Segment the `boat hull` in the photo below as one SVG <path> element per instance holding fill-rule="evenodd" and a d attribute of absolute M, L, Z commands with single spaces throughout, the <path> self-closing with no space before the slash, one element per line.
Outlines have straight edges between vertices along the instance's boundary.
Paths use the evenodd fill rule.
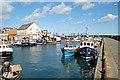
<path fill-rule="evenodd" d="M 4 77 L 1 79 L 6 80 L 21 80 L 21 77 L 19 75 L 13 78 L 4 78 Z"/>
<path fill-rule="evenodd" d="M 76 53 L 75 52 L 75 56 L 77 56 L 81 57 L 85 59 L 95 59 L 97 55 L 96 49 L 95 51 L 94 49 L 87 47 L 82 48 L 78 49 Z"/>
<path fill-rule="evenodd" d="M 37 44 L 35 43 L 22 43 L 21 46 L 23 47 L 27 46 L 25 47 L 29 46 L 27 47 L 32 46 L 37 46 Z"/>
<path fill-rule="evenodd" d="M 74 50 L 66 50 L 62 49 L 63 56 L 73 56 L 74 54 Z"/>
<path fill-rule="evenodd" d="M 80 58 L 81 57 L 88 60 L 88 59 L 92 59 L 93 57 L 93 55 L 85 54 L 80 54 Z"/>
<path fill-rule="evenodd" d="M 0 56 L 3 57 L 5 57 L 12 56 L 13 52 L 9 52 L 3 51 L 5 52 L 0 52 Z"/>

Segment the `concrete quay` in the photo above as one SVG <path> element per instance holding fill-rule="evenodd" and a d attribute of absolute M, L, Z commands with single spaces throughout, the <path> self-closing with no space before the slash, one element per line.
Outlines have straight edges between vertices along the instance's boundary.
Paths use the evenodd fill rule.
<path fill-rule="evenodd" d="M 104 38 L 103 43 L 101 47 L 100 53 L 97 64 L 95 74 L 94 76 L 94 80 L 98 79 L 101 80 L 119 80 L 120 78 L 120 74 L 119 76 L 120 71 L 120 67 L 119 60 L 120 62 L 119 55 L 118 56 L 119 52 L 120 46 L 119 47 L 120 43 L 120 42 L 116 40 L 109 38 Z"/>
<path fill-rule="evenodd" d="M 105 65 L 105 78 L 112 79 L 118 79 L 119 78 L 120 80 L 120 75 L 118 75 L 118 70 L 120 70 L 120 67 L 118 62 L 119 58 L 119 54 L 118 56 L 120 47 L 119 44 L 120 46 L 120 42 L 116 40 L 109 38 L 104 38 L 104 51 Z"/>

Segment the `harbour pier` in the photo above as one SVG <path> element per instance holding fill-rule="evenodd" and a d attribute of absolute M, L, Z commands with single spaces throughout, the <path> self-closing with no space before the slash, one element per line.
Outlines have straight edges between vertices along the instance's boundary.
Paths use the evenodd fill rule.
<path fill-rule="evenodd" d="M 119 54 L 118 56 L 119 52 L 119 50 L 120 46 L 119 48 L 120 42 L 119 41 L 109 38 L 104 38 L 103 41 L 103 43 L 102 43 L 100 52 L 98 60 L 96 67 L 95 75 L 94 76 L 94 80 L 100 79 L 103 80 L 108 79 L 119 80 L 120 79 L 119 72 L 120 68 L 119 59 Z"/>

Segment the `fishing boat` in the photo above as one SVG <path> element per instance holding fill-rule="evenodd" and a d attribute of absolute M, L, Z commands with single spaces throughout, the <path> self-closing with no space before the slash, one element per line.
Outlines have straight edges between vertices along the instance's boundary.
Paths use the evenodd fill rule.
<path fill-rule="evenodd" d="M 2 80 L 20 80 L 20 73 L 22 70 L 21 66 L 19 64 L 13 65 L 9 63 L 11 62 L 7 61 L 5 62 L 4 62 L 3 66 L 1 68 L 2 76 Z"/>
<path fill-rule="evenodd" d="M 86 35 L 83 40 L 80 41 L 80 45 L 76 52 L 75 53 L 76 56 L 79 56 L 87 60 L 94 59 L 94 61 L 97 57 L 97 46 L 94 42 L 93 38 L 89 36 L 88 28 L 86 26 Z"/>
<path fill-rule="evenodd" d="M 36 43 L 39 44 L 37 45 L 44 44 L 44 41 L 41 39 L 37 40 L 36 39 Z"/>
<path fill-rule="evenodd" d="M 13 50 L 12 46 L 9 44 L 8 44 L 2 43 L 4 44 L 0 44 L 0 55 L 1 57 L 5 57 L 12 56 Z"/>
<path fill-rule="evenodd" d="M 61 40 L 61 38 L 56 36 L 55 35 L 54 39 L 56 42 L 60 42 Z"/>
<path fill-rule="evenodd" d="M 61 49 L 64 57 L 65 56 L 73 56 L 74 54 L 75 49 L 77 49 L 77 47 L 75 47 L 71 44 L 69 43 L 71 42 L 66 42 L 66 43 L 62 49 Z"/>
<path fill-rule="evenodd" d="M 78 47 L 76 54 L 75 52 L 76 57 L 77 56 L 79 56 L 87 60 L 90 59 L 96 59 L 97 57 L 97 51 L 96 46 L 95 46 L 93 41 L 83 41 L 81 42 L 80 43 L 79 49 Z"/>
<path fill-rule="evenodd" d="M 23 47 L 28 46 L 28 47 L 33 46 L 37 46 L 36 42 L 32 41 L 28 41 L 30 40 L 21 42 L 21 46 Z"/>
<path fill-rule="evenodd" d="M 21 42 L 19 41 L 12 43 L 12 46 L 19 46 L 17 47 L 21 46 Z"/>

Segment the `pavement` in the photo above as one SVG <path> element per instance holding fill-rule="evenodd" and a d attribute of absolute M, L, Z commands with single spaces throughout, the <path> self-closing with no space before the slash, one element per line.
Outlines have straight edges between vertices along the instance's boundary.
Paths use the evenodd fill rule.
<path fill-rule="evenodd" d="M 119 50 L 120 48 L 120 42 L 116 40 L 109 38 L 104 38 L 104 47 L 105 57 L 104 55 L 106 63 L 105 65 L 107 66 L 105 67 L 106 73 L 106 78 L 113 79 L 118 79 L 119 78 L 120 80 L 120 75 L 118 74 L 120 71 L 120 64 L 118 63 L 120 60 L 119 58 L 120 54 Z"/>

